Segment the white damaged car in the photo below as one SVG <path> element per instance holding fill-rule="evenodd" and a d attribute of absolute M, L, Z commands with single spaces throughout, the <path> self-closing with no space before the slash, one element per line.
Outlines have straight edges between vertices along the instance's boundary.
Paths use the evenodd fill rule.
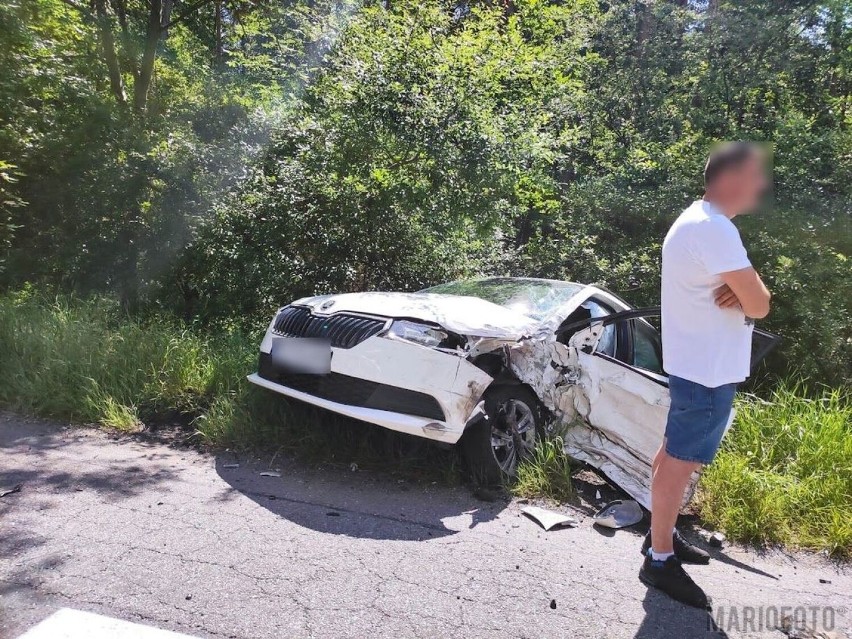
<path fill-rule="evenodd" d="M 451 444 L 459 443 L 474 475 L 489 482 L 514 473 L 521 458 L 529 453 L 543 436 L 560 434 L 569 455 L 600 470 L 645 507 L 650 507 L 650 465 L 662 439 L 669 402 L 668 383 L 663 367 L 660 335 L 649 320 L 659 315 L 659 308 L 635 309 L 605 288 L 544 279 L 499 277 L 446 283 L 416 293 L 372 292 L 317 296 L 298 300 L 277 311 L 261 343 L 258 371 L 248 377 L 251 382 L 291 398 L 401 432 Z M 774 336 L 756 330 L 757 362 L 775 342 Z"/>

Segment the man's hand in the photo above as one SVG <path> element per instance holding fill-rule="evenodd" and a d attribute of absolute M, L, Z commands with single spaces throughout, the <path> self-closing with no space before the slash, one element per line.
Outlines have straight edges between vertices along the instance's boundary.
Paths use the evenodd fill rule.
<path fill-rule="evenodd" d="M 736 295 L 733 291 L 726 283 L 714 290 L 715 304 L 721 308 L 741 308 L 740 302 Z"/>
<path fill-rule="evenodd" d="M 769 313 L 771 295 L 754 268 L 750 266 L 739 270 L 720 273 L 720 276 L 724 283 L 724 288 L 728 288 L 735 297 L 736 303 L 740 306 L 747 317 L 757 319 L 761 319 Z M 716 299 L 719 305 L 719 295 L 717 294 Z M 727 307 L 720 304 L 723 308 Z"/>

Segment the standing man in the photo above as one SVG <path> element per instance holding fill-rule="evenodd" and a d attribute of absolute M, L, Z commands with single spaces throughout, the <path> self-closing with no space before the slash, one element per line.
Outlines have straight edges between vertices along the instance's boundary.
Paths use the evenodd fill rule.
<path fill-rule="evenodd" d="M 721 145 L 710 154 L 704 172 L 705 196 L 691 205 L 678 217 L 664 240 L 662 254 L 662 333 L 664 366 L 669 376 L 671 402 L 664 439 L 652 466 L 652 526 L 642 548 L 645 559 L 639 575 L 641 581 L 688 605 L 705 609 L 710 604 L 706 595 L 684 570 L 681 563 L 708 564 L 709 554 L 689 544 L 674 528 L 691 474 L 714 459 L 731 414 L 736 386 L 749 375 L 753 320 L 768 315 L 770 294 L 750 262 L 732 218 L 754 210 L 768 186 L 764 154 L 758 146 L 743 141 Z"/>

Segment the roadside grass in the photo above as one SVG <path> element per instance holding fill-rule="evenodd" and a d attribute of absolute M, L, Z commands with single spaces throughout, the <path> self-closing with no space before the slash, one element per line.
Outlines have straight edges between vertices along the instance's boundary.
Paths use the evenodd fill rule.
<path fill-rule="evenodd" d="M 576 470 L 568 456 L 564 452 L 564 445 L 561 438 L 557 437 L 541 442 L 532 455 L 518 466 L 517 475 L 514 481 L 509 487 L 510 491 L 516 496 L 529 498 L 545 497 L 562 502 L 573 501 L 575 493 L 572 477 Z"/>
<path fill-rule="evenodd" d="M 70 298 L 45 299 L 27 291 L 0 297 L 0 377 L 0 403 L 12 409 L 77 421 L 94 422 L 121 430 L 133 430 L 147 419 L 178 415 L 190 419 L 206 410 L 214 399 L 234 396 L 239 390 L 241 373 L 250 366 L 251 339 L 238 333 L 215 338 L 204 337 L 174 322 L 161 319 L 136 320 L 123 315 L 117 305 L 106 299 L 81 300 Z"/>
<path fill-rule="evenodd" d="M 753 543 L 774 543 L 815 550 L 826 550 L 835 556 L 852 557 L 852 396 L 838 389 L 812 393 L 802 385 L 786 385 L 776 389 L 766 400 L 749 395 L 739 401 L 736 421 L 717 458 L 703 475 L 698 505 L 704 521 L 721 529 L 731 538 Z"/>
<path fill-rule="evenodd" d="M 0 406 L 28 413 L 130 431 L 162 422 L 183 424 L 200 444 L 237 450 L 291 453 L 311 462 L 380 470 L 411 479 L 458 483 L 462 476 L 455 451 L 288 401 L 249 384 L 244 376 L 253 369 L 260 335 L 233 329 L 205 333 L 168 318 L 137 319 L 124 315 L 114 302 L 104 299 L 47 298 L 28 290 L 0 297 Z M 703 475 L 698 506 L 705 522 L 724 531 L 733 540 L 825 550 L 838 557 L 852 557 L 852 399 L 847 391 L 830 390 L 814 393 L 802 386 L 789 385 L 778 388 L 764 400 L 750 395 L 738 401 L 738 418 L 716 462 Z M 510 489 L 516 495 L 570 501 L 574 496 L 571 476 L 574 471 L 558 439 L 544 443 L 532 458 L 522 464 Z"/>

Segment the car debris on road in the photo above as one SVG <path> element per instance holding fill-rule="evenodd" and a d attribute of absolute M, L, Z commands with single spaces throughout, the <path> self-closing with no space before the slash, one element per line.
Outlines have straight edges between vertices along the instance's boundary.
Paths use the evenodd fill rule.
<path fill-rule="evenodd" d="M 22 484 L 16 484 L 13 488 L 0 492 L 0 498 L 2 498 L 15 493 L 19 493 L 22 489 Z"/>
<path fill-rule="evenodd" d="M 640 505 L 635 500 L 615 500 L 607 504 L 596 513 L 593 518 L 594 524 L 613 529 L 618 529 L 632 526 L 640 522 L 644 518 L 644 514 Z"/>
<path fill-rule="evenodd" d="M 525 506 L 521 512 L 531 519 L 539 524 L 545 531 L 549 531 L 554 528 L 559 527 L 572 527 L 578 525 L 579 521 L 574 517 L 535 506 Z"/>

